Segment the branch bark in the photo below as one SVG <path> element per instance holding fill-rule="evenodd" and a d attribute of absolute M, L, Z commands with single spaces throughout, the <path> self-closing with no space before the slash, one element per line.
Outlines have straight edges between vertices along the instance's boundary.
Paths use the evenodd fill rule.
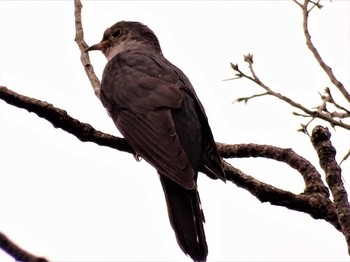
<path fill-rule="evenodd" d="M 244 173 L 223 160 L 223 165 L 227 180 L 232 182 L 238 186 L 247 190 L 262 202 L 268 202 L 273 205 L 285 207 L 289 209 L 306 213 L 315 219 L 323 219 L 331 224 L 339 231 L 341 230 L 337 215 L 336 216 L 334 205 L 331 200 L 321 193 L 303 193 L 299 195 L 296 195 L 288 191 L 282 190 L 260 181 Z"/>
<path fill-rule="evenodd" d="M 347 193 L 343 184 L 341 176 L 341 169 L 337 163 L 335 159 L 336 151 L 332 144 L 330 140 L 331 135 L 327 128 L 320 126 L 316 126 L 312 133 L 312 142 L 317 152 L 320 161 L 320 165 L 325 172 L 326 176 L 326 181 L 332 193 L 337 214 L 339 223 L 340 223 L 342 232 L 344 235 L 348 244 L 348 251 L 350 255 L 350 205 L 349 205 Z"/>
<path fill-rule="evenodd" d="M 82 25 L 81 12 L 82 7 L 81 1 L 77 0 L 74 0 L 75 12 L 74 10 L 75 22 L 75 26 L 76 32 L 75 39 L 74 39 L 78 46 L 81 52 L 80 60 L 88 77 L 94 91 L 94 92 L 98 99 L 100 99 L 100 80 L 99 80 L 94 72 L 93 66 L 91 65 L 88 53 L 84 51 L 88 48 L 88 46 L 84 39 L 84 34 Z"/>
<path fill-rule="evenodd" d="M 20 247 L 11 240 L 4 234 L 0 232 L 0 248 L 15 259 L 16 261 L 31 262 L 47 262 L 49 261 L 45 258 L 41 257 L 37 257 L 37 256 L 32 254 Z"/>
<path fill-rule="evenodd" d="M 257 157 L 261 157 L 271 159 L 285 163 L 300 173 L 304 179 L 305 185 L 304 194 L 315 193 L 319 193 L 323 195 L 328 198 L 330 196 L 328 188 L 324 184 L 319 173 L 318 173 L 316 169 L 309 161 L 295 153 L 292 149 L 286 149 L 268 145 L 248 144 L 230 145 L 217 143 L 218 149 L 222 158 L 236 158 Z"/>
<path fill-rule="evenodd" d="M 25 109 L 38 115 L 38 116 L 47 120 L 56 128 L 60 128 L 73 135 L 83 142 L 93 142 L 102 146 L 108 146 L 117 150 L 135 154 L 134 150 L 130 146 L 125 139 L 120 138 L 98 131 L 88 124 L 80 122 L 80 121 L 69 116 L 66 111 L 55 107 L 51 104 L 37 99 L 28 97 L 17 93 L 3 86 L 0 86 L 0 99 L 4 100 L 7 103 L 14 106 Z"/>
<path fill-rule="evenodd" d="M 301 7 L 303 14 L 303 29 L 306 41 L 306 44 L 312 53 L 322 69 L 323 69 L 331 81 L 343 95 L 350 104 L 350 95 L 347 91 L 344 86 L 336 77 L 333 72 L 331 67 L 326 64 L 317 49 L 312 42 L 308 27 L 308 22 L 309 14 L 313 7 L 317 6 L 318 2 L 317 3 L 313 3 L 312 1 L 308 0 L 304 0 L 303 6 L 302 4 L 298 5 Z M 311 2 L 312 7 L 309 9 L 308 7 Z"/>

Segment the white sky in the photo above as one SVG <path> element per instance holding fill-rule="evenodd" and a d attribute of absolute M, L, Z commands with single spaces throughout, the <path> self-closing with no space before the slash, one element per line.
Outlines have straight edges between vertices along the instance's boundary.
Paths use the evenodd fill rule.
<path fill-rule="evenodd" d="M 0 101 L 0 229 L 26 249 L 55 261 L 120 261 L 131 260 L 162 261 L 188 261 L 178 246 L 168 220 L 164 198 L 155 170 L 145 162 L 137 163 L 131 155 L 89 143 L 83 143 L 71 135 L 53 127 L 46 121 L 24 110 L 10 106 Z M 111 1 L 85 1 L 82 15 L 86 40 L 90 45 L 99 42 L 106 28 L 120 20 L 135 20 L 148 25 L 158 36 L 165 56 L 188 75 L 204 105 L 216 140 L 228 143 L 258 143 L 290 148 L 311 161 L 322 174 L 314 149 L 306 136 L 296 131 L 303 119 L 290 115 L 294 110 L 273 98 L 259 98 L 246 104 L 231 104 L 236 98 L 262 92 L 259 88 L 245 80 L 221 81 L 234 76 L 228 62 L 238 62 L 244 69 L 243 54 L 254 53 L 255 69 L 262 80 L 272 88 L 310 107 L 319 105 L 318 93 L 331 84 L 306 47 L 301 26 L 301 10 L 291 1 Z M 92 90 L 79 60 L 79 51 L 74 41 L 73 1 L 0 1 L 0 84 L 20 93 L 49 102 L 65 110 L 72 116 L 98 129 L 115 135 L 119 134 Z M 200 175 L 198 183 L 206 220 L 206 231 L 209 248 L 208 261 L 349 261 L 344 237 L 326 222 L 315 220 L 305 214 L 261 203 L 249 193 L 230 183 L 225 184 Z M 310 26 L 313 41 L 338 78 L 349 88 L 350 1 L 324 1 L 324 9 L 312 11 Z M 292 192 L 299 193 L 303 191 L 302 177 L 286 165 L 265 159 L 235 159 L 230 162 L 250 175 Z M 339 160 L 350 146 L 349 132 L 332 131 L 332 140 L 338 151 Z M 90 55 L 96 71 L 100 77 L 106 61 L 101 53 L 95 52 Z M 343 174 L 348 192 L 350 190 L 348 175 L 350 170 L 349 161 L 343 165 Z M 0 261 L 12 261 L 9 257 L 0 251 Z M 339 98 L 339 94 L 334 90 L 334 97 Z"/>

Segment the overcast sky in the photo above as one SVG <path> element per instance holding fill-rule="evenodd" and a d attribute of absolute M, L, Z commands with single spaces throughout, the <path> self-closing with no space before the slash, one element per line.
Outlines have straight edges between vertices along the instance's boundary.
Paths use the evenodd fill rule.
<path fill-rule="evenodd" d="M 144 161 L 137 163 L 131 155 L 90 143 L 84 143 L 33 114 L 0 102 L 0 229 L 24 248 L 55 261 L 98 261 L 153 260 L 189 261 L 178 247 L 168 219 L 163 193 L 155 170 Z M 246 104 L 231 104 L 236 98 L 262 92 L 257 86 L 245 80 L 222 81 L 235 76 L 228 63 L 237 63 L 246 71 L 243 54 L 254 53 L 255 69 L 262 80 L 272 88 L 309 107 L 318 106 L 320 92 L 331 84 L 305 45 L 300 8 L 294 2 L 285 1 L 85 1 L 82 13 L 86 41 L 91 45 L 100 41 L 105 29 L 120 20 L 139 21 L 149 26 L 158 36 L 165 56 L 187 74 L 205 107 L 216 141 L 228 143 L 253 143 L 268 144 L 292 149 L 312 162 L 322 174 L 315 152 L 307 136 L 296 131 L 306 120 L 292 115 L 293 109 L 274 98 L 258 98 Z M 49 102 L 65 110 L 73 117 L 90 124 L 96 129 L 119 136 L 119 132 L 94 94 L 79 59 L 80 54 L 74 39 L 74 9 L 72 1 L 2 1 L 0 7 L 0 83 L 17 92 Z M 259 202 L 254 196 L 230 183 L 225 184 L 199 175 L 198 186 L 206 219 L 206 231 L 210 261 L 342 261 L 349 260 L 345 238 L 328 223 L 312 219 L 309 215 Z M 310 30 L 316 46 L 339 80 L 349 88 L 350 56 L 350 1 L 323 1 L 324 9 L 311 12 Z M 304 187 L 302 177 L 286 165 L 265 159 L 233 159 L 231 163 L 248 174 L 281 188 L 297 193 L 302 192 Z M 332 140 L 338 151 L 338 161 L 350 146 L 349 132 L 339 131 L 332 130 Z M 89 55 L 99 78 L 106 62 L 102 53 L 94 52 Z M 350 166 L 348 161 L 342 166 L 346 189 L 350 190 L 349 181 Z M 0 261 L 13 261 L 1 251 Z M 337 91 L 332 94 L 343 103 Z"/>

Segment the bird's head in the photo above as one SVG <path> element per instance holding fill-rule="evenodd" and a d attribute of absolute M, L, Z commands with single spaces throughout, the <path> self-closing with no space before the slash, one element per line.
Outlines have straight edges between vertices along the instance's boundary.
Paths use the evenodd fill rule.
<path fill-rule="evenodd" d="M 105 55 L 108 60 L 112 59 L 115 55 L 128 50 L 132 50 L 141 49 L 144 51 L 155 51 L 161 53 L 161 49 L 157 38 L 151 29 L 144 25 L 138 22 L 121 21 L 106 29 L 104 33 L 103 38 L 98 44 L 93 45 L 86 49 L 86 52 L 94 50 L 100 50 Z"/>

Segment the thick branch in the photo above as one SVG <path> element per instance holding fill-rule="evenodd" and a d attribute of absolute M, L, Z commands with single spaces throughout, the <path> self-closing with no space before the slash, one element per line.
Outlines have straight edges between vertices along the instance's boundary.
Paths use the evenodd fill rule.
<path fill-rule="evenodd" d="M 304 180 L 306 186 L 304 192 L 305 194 L 310 193 L 320 193 L 329 198 L 329 193 L 328 188 L 324 185 L 320 175 L 317 171 L 315 167 L 308 161 L 294 152 L 293 150 L 289 148 L 285 149 L 269 145 L 248 144 L 232 145 L 228 145 L 220 143 L 217 143 L 220 153 L 223 158 L 235 158 L 258 157 L 262 157 L 276 160 L 287 164 L 298 171 L 302 176 Z"/>
<path fill-rule="evenodd" d="M 7 236 L 0 232 L 0 248 L 10 255 L 11 256 L 17 261 L 21 261 L 25 262 L 29 261 L 30 262 L 48 262 L 48 260 L 42 257 L 38 257 L 26 251 L 17 245 L 7 237 Z"/>
<path fill-rule="evenodd" d="M 337 163 L 335 159 L 336 151 L 331 143 L 330 139 L 331 135 L 328 129 L 321 126 L 316 126 L 312 133 L 312 142 L 316 150 L 320 160 L 320 164 L 326 175 L 326 180 L 332 193 L 334 200 L 336 211 L 341 228 L 344 235 L 348 244 L 348 251 L 350 255 L 350 206 L 348 200 L 347 193 L 344 187 L 341 176 L 341 169 Z"/>
<path fill-rule="evenodd" d="M 52 104 L 22 95 L 19 94 L 3 86 L 0 86 L 0 99 L 4 100 L 7 103 L 34 113 L 47 120 L 56 128 L 60 128 L 75 136 L 80 140 L 84 142 L 94 142 L 99 145 L 106 146 L 122 151 L 123 151 L 135 154 L 133 150 L 128 143 L 124 139 L 112 136 L 113 135 L 106 134 L 96 130 L 90 125 L 79 121 L 69 116 L 66 111 L 55 107 Z"/>
<path fill-rule="evenodd" d="M 241 171 L 233 167 L 227 162 L 223 161 L 223 165 L 227 180 L 232 182 L 238 186 L 245 189 L 258 198 L 262 202 L 268 202 L 273 205 L 286 207 L 286 208 L 306 213 L 315 219 L 324 219 L 333 225 L 336 229 L 340 231 L 340 227 L 333 203 L 323 194 L 319 193 L 305 194 L 296 195 L 290 192 L 282 190 L 265 183 L 245 174 Z"/>

